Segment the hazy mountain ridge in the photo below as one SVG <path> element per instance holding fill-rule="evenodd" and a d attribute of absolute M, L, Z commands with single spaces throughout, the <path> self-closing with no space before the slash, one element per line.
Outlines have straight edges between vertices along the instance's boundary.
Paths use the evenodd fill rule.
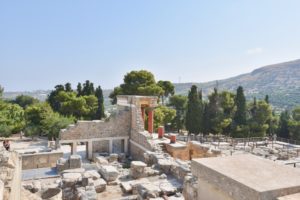
<path fill-rule="evenodd" d="M 270 100 L 273 105 L 278 108 L 286 108 L 290 109 L 296 105 L 300 105 L 300 59 L 294 61 L 270 65 L 256 69 L 250 73 L 244 74 L 234 77 L 226 79 L 216 81 L 212 81 L 204 83 L 187 83 L 175 84 L 176 88 L 176 93 L 183 94 L 187 94 L 191 85 L 195 84 L 202 89 L 205 96 L 211 92 L 215 86 L 220 90 L 226 90 L 235 91 L 239 85 L 243 86 L 247 98 L 252 98 L 255 96 L 258 98 L 263 98 L 267 94 L 270 96 Z"/>
<path fill-rule="evenodd" d="M 190 88 L 193 84 L 197 85 L 200 88 L 202 88 L 204 96 L 207 96 L 211 91 L 212 93 L 214 87 L 218 87 L 219 90 L 226 90 L 235 91 L 239 85 L 243 86 L 246 95 L 249 100 L 254 97 L 263 98 L 267 93 L 270 97 L 270 101 L 276 108 L 283 109 L 290 109 L 297 105 L 300 105 L 300 59 L 293 61 L 270 65 L 256 69 L 252 72 L 221 80 L 202 83 L 174 83 L 176 94 L 180 94 L 187 95 Z M 32 96 L 40 100 L 44 101 L 50 92 L 50 90 L 39 90 L 31 92 L 4 92 L 4 98 L 12 99 L 21 94 Z M 109 94 L 112 90 L 107 89 L 103 91 L 105 102 L 105 106 L 109 106 L 110 104 Z"/>

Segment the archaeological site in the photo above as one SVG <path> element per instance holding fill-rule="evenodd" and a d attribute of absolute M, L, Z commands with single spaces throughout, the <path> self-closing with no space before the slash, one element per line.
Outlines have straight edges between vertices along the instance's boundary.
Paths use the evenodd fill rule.
<path fill-rule="evenodd" d="M 55 200 L 143 200 L 246 200 L 300 200 L 300 160 L 299 156 L 300 146 L 272 138 L 233 138 L 217 136 L 185 135 L 166 133 L 164 127 L 159 127 L 157 133 L 154 132 L 153 119 L 157 105 L 157 96 L 141 96 L 119 95 L 117 99 L 117 111 L 105 121 L 79 121 L 60 131 L 59 138 L 55 141 L 49 141 L 41 139 L 32 140 L 27 138 L 11 140 L 11 151 L 1 149 L 0 158 L 0 200 L 36 200 L 40 199 Z M 146 115 L 148 119 L 145 125 L 145 119 Z"/>

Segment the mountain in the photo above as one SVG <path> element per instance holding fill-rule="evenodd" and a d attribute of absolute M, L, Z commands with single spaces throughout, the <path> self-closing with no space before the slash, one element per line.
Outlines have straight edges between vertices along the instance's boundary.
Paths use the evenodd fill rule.
<path fill-rule="evenodd" d="M 178 94 L 182 94 L 186 95 L 193 84 L 197 85 L 198 88 L 202 88 L 203 94 L 205 96 L 212 92 L 214 87 L 216 87 L 220 90 L 229 90 L 234 92 L 238 86 L 243 86 L 245 94 L 248 99 L 252 99 L 254 97 L 260 98 L 264 98 L 268 93 L 270 102 L 275 108 L 282 110 L 283 109 L 290 109 L 297 105 L 300 105 L 300 59 L 298 60 L 270 65 L 256 69 L 250 73 L 244 74 L 234 77 L 226 79 L 216 81 L 212 81 L 204 83 L 179 83 L 175 84 L 176 92 Z"/>
<path fill-rule="evenodd" d="M 300 59 L 293 61 L 271 65 L 259 68 L 249 73 L 226 79 L 202 83 L 176 83 L 175 86 L 176 94 L 180 94 L 187 95 L 190 88 L 193 84 L 197 85 L 199 89 L 202 88 L 204 97 L 213 91 L 213 88 L 216 87 L 220 90 L 228 90 L 235 92 L 237 87 L 241 85 L 244 89 L 246 97 L 250 100 L 254 97 L 261 99 L 265 97 L 268 93 L 271 104 L 278 110 L 291 109 L 297 105 L 300 106 Z M 31 92 L 4 92 L 4 98 L 12 99 L 21 94 L 29 95 L 43 101 L 45 100 L 50 92 L 50 90 L 43 91 L 42 90 Z M 109 93 L 113 90 L 103 90 L 105 108 L 110 107 Z"/>

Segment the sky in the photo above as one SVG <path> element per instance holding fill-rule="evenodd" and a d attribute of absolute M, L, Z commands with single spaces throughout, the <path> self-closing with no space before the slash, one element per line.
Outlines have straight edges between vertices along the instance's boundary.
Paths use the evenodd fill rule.
<path fill-rule="evenodd" d="M 121 83 L 124 75 L 132 70 L 149 70 L 154 74 L 157 80 L 169 80 L 173 82 L 203 82 L 222 79 L 250 72 L 254 69 L 262 66 L 296 59 L 300 59 L 300 0 L 293 0 L 211 0 L 207 1 L 191 0 L 93 0 L 86 1 L 72 0 L 8 0 L 0 0 L 0 84 L 8 91 L 31 91 L 41 89 L 52 89 L 55 85 L 70 82 L 76 87 L 77 83 L 89 80 L 105 89 L 113 88 Z"/>

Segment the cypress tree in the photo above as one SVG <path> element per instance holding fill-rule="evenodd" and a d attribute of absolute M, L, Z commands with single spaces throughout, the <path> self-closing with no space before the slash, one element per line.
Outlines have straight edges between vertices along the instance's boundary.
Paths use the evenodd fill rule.
<path fill-rule="evenodd" d="M 78 83 L 77 88 L 77 96 L 81 96 L 82 94 L 82 87 L 81 83 Z"/>
<path fill-rule="evenodd" d="M 190 92 L 189 90 L 187 109 L 186 118 L 186 129 L 190 132 L 188 133 L 193 133 L 197 134 L 200 133 L 201 129 L 202 117 L 202 109 L 201 102 L 199 98 L 199 94 L 197 90 L 197 86 L 193 85 L 191 88 Z"/>
<path fill-rule="evenodd" d="M 280 119 L 279 119 L 278 136 L 284 138 L 289 138 L 289 134 L 288 123 L 290 119 L 290 115 L 288 111 L 286 110 L 282 112 L 281 111 Z"/>
<path fill-rule="evenodd" d="M 237 90 L 237 92 L 235 102 L 237 110 L 236 111 L 234 117 L 234 121 L 236 125 L 246 125 L 247 121 L 246 120 L 246 99 L 244 95 L 243 89 L 240 85 Z"/>
<path fill-rule="evenodd" d="M 101 119 L 105 117 L 104 108 L 104 103 L 103 92 L 100 86 L 99 86 L 96 88 L 95 95 L 97 97 L 98 101 L 98 106 L 96 114 L 96 119 Z"/>

